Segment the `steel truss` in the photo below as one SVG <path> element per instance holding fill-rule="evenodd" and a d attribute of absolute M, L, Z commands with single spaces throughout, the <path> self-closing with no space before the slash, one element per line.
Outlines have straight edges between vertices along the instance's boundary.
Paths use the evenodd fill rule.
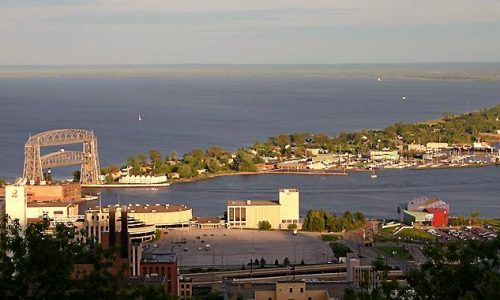
<path fill-rule="evenodd" d="M 43 169 L 73 165 L 81 165 L 81 173 L 80 182 L 83 184 L 100 184 L 101 182 L 99 178 L 100 172 L 97 144 L 97 139 L 93 132 L 80 129 L 59 129 L 40 133 L 30 137 L 25 145 L 25 156 L 23 177 L 36 182 L 43 180 Z M 51 153 L 41 156 L 41 147 L 65 145 L 83 143 L 83 151 L 63 151 Z"/>

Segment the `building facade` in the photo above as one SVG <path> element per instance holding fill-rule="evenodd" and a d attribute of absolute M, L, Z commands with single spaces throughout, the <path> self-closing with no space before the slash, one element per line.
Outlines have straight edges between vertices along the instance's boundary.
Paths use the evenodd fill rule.
<path fill-rule="evenodd" d="M 226 219 L 227 227 L 244 228 L 259 228 L 259 222 L 268 221 L 273 229 L 287 229 L 288 225 L 295 224 L 300 228 L 299 204 L 299 191 L 296 189 L 281 189 L 279 192 L 279 201 L 257 200 L 231 200 L 227 202 Z"/>
<path fill-rule="evenodd" d="M 175 253 L 166 253 L 151 251 L 150 253 L 147 249 L 143 251 L 142 256 L 140 263 L 140 271 L 137 275 L 141 277 L 164 276 L 166 277 L 167 292 L 173 295 L 178 295 L 179 279 L 179 273 L 177 263 L 177 258 Z"/>
<path fill-rule="evenodd" d="M 28 202 L 45 202 L 49 201 L 56 202 L 73 202 L 81 200 L 81 187 L 80 183 L 54 183 L 56 184 L 36 185 L 26 185 L 27 192 Z"/>
<path fill-rule="evenodd" d="M 448 226 L 449 210 L 449 204 L 435 197 L 422 197 L 413 199 L 406 203 L 400 204 L 398 207 L 399 218 L 401 222 L 411 225 L 443 226 Z"/>
<path fill-rule="evenodd" d="M 400 156 L 399 157 L 398 151 L 370 151 L 370 159 L 373 161 L 394 161 L 399 160 Z"/>

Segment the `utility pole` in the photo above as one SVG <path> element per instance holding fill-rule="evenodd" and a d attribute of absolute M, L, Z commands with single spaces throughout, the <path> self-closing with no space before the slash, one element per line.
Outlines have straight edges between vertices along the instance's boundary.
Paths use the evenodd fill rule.
<path fill-rule="evenodd" d="M 250 277 L 252 280 L 253 272 L 253 260 L 251 257 L 250 262 L 250 266 L 251 268 L 250 273 Z"/>

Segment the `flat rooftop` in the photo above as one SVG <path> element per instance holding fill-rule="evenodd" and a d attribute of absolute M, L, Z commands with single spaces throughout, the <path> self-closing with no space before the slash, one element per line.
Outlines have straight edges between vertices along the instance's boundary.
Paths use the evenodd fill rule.
<path fill-rule="evenodd" d="M 181 204 L 130 204 L 126 206 L 128 213 L 153 213 L 174 212 L 191 210 L 192 208 L 188 206 Z M 109 212 L 109 210 L 112 205 L 103 206 L 103 212 Z M 95 206 L 88 209 L 89 210 L 99 210 L 99 206 Z M 114 205 L 116 210 L 121 210 L 123 206 Z"/>
<path fill-rule="evenodd" d="M 279 203 L 275 201 L 265 200 L 230 200 L 227 202 L 227 206 L 274 206 L 279 205 Z"/>
<path fill-rule="evenodd" d="M 161 263 L 172 263 L 176 262 L 177 255 L 175 253 L 155 252 L 150 252 L 146 250 L 142 253 L 141 263 L 142 262 L 149 263 L 147 262 L 154 263 L 158 262 Z"/>
<path fill-rule="evenodd" d="M 28 202 L 27 205 L 27 207 L 68 207 L 77 206 L 77 204 L 66 202 Z"/>
<path fill-rule="evenodd" d="M 200 217 L 195 217 L 190 220 L 201 224 L 210 223 L 214 224 L 218 224 L 223 220 L 219 217 L 213 216 L 204 216 Z"/>
<path fill-rule="evenodd" d="M 424 205 L 424 206 L 432 204 L 441 201 L 440 199 L 435 197 L 431 197 L 427 198 L 428 197 L 422 197 L 424 198 L 419 198 L 411 200 L 409 202 L 410 205 Z"/>

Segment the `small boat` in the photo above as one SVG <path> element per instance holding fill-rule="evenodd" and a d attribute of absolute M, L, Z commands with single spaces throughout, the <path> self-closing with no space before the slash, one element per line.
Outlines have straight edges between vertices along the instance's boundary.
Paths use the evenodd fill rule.
<path fill-rule="evenodd" d="M 154 187 L 150 189 L 153 191 L 158 191 L 160 189 L 156 188 L 154 188 Z"/>
<path fill-rule="evenodd" d="M 142 121 L 141 115 L 138 116 L 138 121 Z"/>
<path fill-rule="evenodd" d="M 374 162 L 372 159 L 371 173 L 370 177 L 373 179 L 377 178 L 378 177 L 376 173 L 375 172 L 375 167 Z"/>
<path fill-rule="evenodd" d="M 406 96 L 402 96 L 402 100 L 406 100 Z"/>
<path fill-rule="evenodd" d="M 377 81 L 380 82 L 381 80 L 380 76 L 379 78 L 378 76 Z"/>

